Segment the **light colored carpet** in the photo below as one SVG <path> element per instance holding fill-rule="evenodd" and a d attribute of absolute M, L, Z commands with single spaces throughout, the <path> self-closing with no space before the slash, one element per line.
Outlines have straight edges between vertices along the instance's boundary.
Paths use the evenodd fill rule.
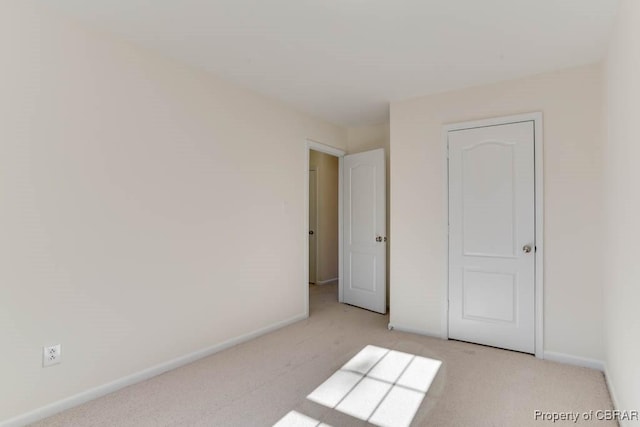
<path fill-rule="evenodd" d="M 443 362 L 413 421 L 414 426 L 537 426 L 574 424 L 569 422 L 534 421 L 534 411 L 580 412 L 613 408 L 602 373 L 593 370 L 539 360 L 532 356 L 476 345 L 387 330 L 388 317 L 338 303 L 336 285 L 310 286 L 310 318 L 264 336 L 51 417 L 35 425 L 44 426 L 271 426 L 292 410 L 333 426 L 365 426 L 364 422 L 308 400 L 306 396 L 367 345 L 374 345 L 439 360 Z M 616 422 L 587 422 L 582 419 L 577 425 L 613 426 Z"/>

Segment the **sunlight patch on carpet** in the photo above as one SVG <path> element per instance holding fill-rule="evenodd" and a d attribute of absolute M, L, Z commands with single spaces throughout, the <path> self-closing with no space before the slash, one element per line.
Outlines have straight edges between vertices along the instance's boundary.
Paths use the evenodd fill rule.
<path fill-rule="evenodd" d="M 330 427 L 330 426 L 296 411 L 290 411 L 272 427 Z"/>
<path fill-rule="evenodd" d="M 409 426 L 437 373 L 442 363 L 441 361 L 370 345 L 362 350 L 307 397 L 310 400 L 343 413 L 382 427 L 391 426 L 396 427 Z"/>

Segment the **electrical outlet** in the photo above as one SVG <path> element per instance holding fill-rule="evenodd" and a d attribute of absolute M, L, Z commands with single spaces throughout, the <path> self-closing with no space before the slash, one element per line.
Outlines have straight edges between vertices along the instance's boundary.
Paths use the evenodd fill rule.
<path fill-rule="evenodd" d="M 61 363 L 61 346 L 62 345 L 58 344 L 53 346 L 43 347 L 43 367 L 45 367 Z"/>

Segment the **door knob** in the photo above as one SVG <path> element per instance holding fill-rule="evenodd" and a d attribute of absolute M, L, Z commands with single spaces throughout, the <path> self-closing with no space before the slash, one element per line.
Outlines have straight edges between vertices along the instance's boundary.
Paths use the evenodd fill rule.
<path fill-rule="evenodd" d="M 314 231 L 312 230 L 310 230 L 309 233 L 309 235 L 314 235 Z"/>
<path fill-rule="evenodd" d="M 533 248 L 529 245 L 525 245 L 524 247 L 523 245 L 522 251 L 526 253 L 530 253 L 532 249 Z"/>

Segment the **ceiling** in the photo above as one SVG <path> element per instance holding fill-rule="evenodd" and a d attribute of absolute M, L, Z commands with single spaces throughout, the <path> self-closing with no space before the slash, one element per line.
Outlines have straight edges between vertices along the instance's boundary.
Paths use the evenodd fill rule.
<path fill-rule="evenodd" d="M 192 65 L 204 68 L 223 78 L 284 101 L 299 109 L 337 124 L 348 126 L 382 123 L 388 120 L 388 104 L 392 101 L 519 77 L 598 61 L 603 57 L 618 0 L 62 0 L 39 0 L 47 5 L 83 22 Z"/>

